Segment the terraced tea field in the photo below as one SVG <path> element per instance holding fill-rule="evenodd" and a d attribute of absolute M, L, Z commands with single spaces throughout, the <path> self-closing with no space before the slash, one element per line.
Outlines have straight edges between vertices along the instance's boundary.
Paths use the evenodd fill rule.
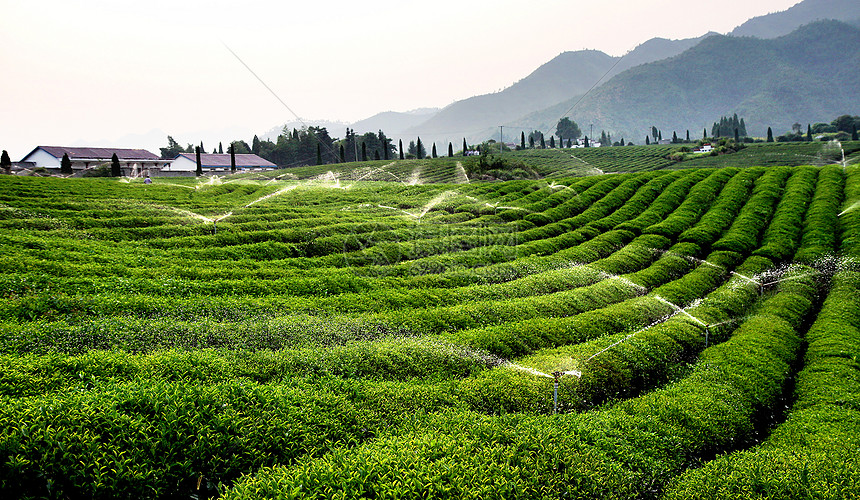
<path fill-rule="evenodd" d="M 410 168 L 389 171 L 402 182 L 383 182 L 374 163 L 364 178 L 355 171 L 295 173 L 316 180 L 156 180 L 150 185 L 106 179 L 0 178 L 0 492 L 4 498 L 482 498 L 858 498 L 860 484 L 860 166 L 711 168 L 489 183 L 409 184 Z"/>

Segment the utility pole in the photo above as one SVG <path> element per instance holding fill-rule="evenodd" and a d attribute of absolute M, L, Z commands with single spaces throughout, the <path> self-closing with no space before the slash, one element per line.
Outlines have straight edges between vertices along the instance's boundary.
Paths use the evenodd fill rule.
<path fill-rule="evenodd" d="M 499 145 L 500 149 L 499 153 L 501 154 L 502 152 L 503 130 L 503 126 L 500 126 L 500 138 Z"/>

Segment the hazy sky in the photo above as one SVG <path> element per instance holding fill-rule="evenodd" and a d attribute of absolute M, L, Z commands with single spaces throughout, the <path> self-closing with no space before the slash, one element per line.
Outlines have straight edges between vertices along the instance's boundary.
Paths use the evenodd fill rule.
<path fill-rule="evenodd" d="M 121 137 L 153 131 L 174 136 L 181 143 L 220 140 L 243 139 L 295 119 L 225 47 L 225 43 L 303 119 L 360 120 L 382 111 L 406 111 L 420 107 L 443 107 L 458 99 L 505 89 L 563 51 L 593 48 L 618 56 L 653 37 L 689 38 L 711 31 L 726 33 L 749 18 L 789 8 L 800 0 L 725 0 L 717 4 L 686 0 L 552 0 L 535 2 L 503 0 L 436 0 L 425 3 L 407 0 L 343 1 L 107 0 L 0 0 L 0 145 L 17 161 L 37 145 L 73 145 L 126 146 Z M 156 141 L 140 139 L 140 146 L 158 154 L 157 147 L 166 145 L 166 138 Z M 331 130 L 333 137 L 343 136 L 342 130 Z"/>

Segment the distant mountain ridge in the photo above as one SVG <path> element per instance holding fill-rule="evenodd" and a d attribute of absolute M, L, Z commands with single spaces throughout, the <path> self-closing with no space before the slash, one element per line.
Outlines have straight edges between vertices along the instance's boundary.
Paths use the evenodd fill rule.
<path fill-rule="evenodd" d="M 762 137 L 769 125 L 777 133 L 786 132 L 794 122 L 805 124 L 830 119 L 845 113 L 857 114 L 860 107 L 860 31 L 857 27 L 836 21 L 819 21 L 806 25 L 784 37 L 766 40 L 749 37 L 714 36 L 676 57 L 631 69 L 617 76 L 582 99 L 570 115 L 579 124 L 595 123 L 595 130 L 608 130 L 616 141 L 623 136 L 640 144 L 652 125 L 663 131 L 665 137 L 676 131 L 680 134 L 691 128 L 691 136 L 701 136 L 701 127 L 710 129 L 710 125 L 721 116 L 734 113 L 745 118 L 748 133 Z M 581 97 L 573 98 L 521 119 L 526 125 L 542 130 L 552 130 L 556 120 Z"/>
<path fill-rule="evenodd" d="M 860 19 L 860 0 L 805 0 L 784 11 L 752 18 L 729 33 L 734 36 L 751 36 L 759 38 L 774 38 L 788 34 L 801 26 L 817 20 L 831 19 L 856 24 Z"/>

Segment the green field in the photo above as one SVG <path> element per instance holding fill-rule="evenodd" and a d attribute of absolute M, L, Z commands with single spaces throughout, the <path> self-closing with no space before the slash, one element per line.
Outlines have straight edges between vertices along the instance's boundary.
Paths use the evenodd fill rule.
<path fill-rule="evenodd" d="M 693 145 L 664 145 L 563 149 L 534 149 L 506 152 L 500 156 L 513 164 L 525 166 L 532 178 L 557 179 L 609 173 L 629 173 L 665 169 L 710 167 L 708 168 L 764 166 L 797 166 L 808 165 L 821 166 L 841 164 L 843 150 L 848 163 L 856 162 L 860 155 L 860 141 L 841 143 L 808 142 L 751 144 L 737 153 L 711 156 L 703 155 L 681 162 L 669 158 L 679 151 L 684 147 L 691 149 Z M 302 180 L 381 181 L 408 184 L 444 183 L 463 184 L 475 177 L 469 174 L 478 160 L 474 157 L 457 156 L 406 160 L 383 160 L 355 163 L 335 164 L 286 169 L 276 172 L 286 178 Z"/>
<path fill-rule="evenodd" d="M 657 170 L 660 154 L 630 159 L 626 166 L 575 151 L 590 167 L 570 166 L 561 176 L 535 156 L 519 155 L 546 179 L 471 184 L 460 175 L 457 158 L 294 169 L 276 179 L 137 180 L 0 177 L 0 494 L 5 498 L 648 498 L 860 498 L 860 165 L 829 165 Z M 560 374 L 556 406 L 553 401 L 554 373 Z M 595 167 L 606 172 L 637 171 L 591 176 Z"/>

